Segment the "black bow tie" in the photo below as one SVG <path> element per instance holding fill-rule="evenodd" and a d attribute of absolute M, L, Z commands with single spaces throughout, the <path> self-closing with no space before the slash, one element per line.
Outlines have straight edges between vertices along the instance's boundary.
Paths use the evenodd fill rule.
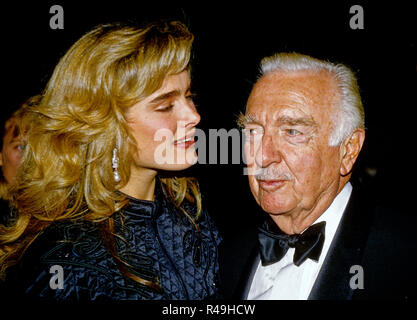
<path fill-rule="evenodd" d="M 281 231 L 278 227 L 269 217 L 259 229 L 258 238 L 259 242 L 262 265 L 265 266 L 272 264 L 282 259 L 288 250 L 289 247 L 293 247 L 295 250 L 293 261 L 296 266 L 299 266 L 308 258 L 318 261 L 319 257 L 321 253 L 324 241 L 325 222 L 324 221 L 311 226 L 301 234 L 288 235 Z"/>

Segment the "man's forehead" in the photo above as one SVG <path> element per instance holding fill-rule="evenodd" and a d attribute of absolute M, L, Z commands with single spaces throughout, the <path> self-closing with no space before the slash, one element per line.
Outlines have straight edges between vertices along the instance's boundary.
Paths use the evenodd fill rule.
<path fill-rule="evenodd" d="M 334 82 L 335 80 L 333 74 L 326 70 L 300 70 L 298 71 L 272 71 L 264 75 L 259 79 L 257 83 L 268 82 L 292 82 L 300 84 L 301 83 L 306 83 L 310 84 L 313 82 L 321 83 Z"/>
<path fill-rule="evenodd" d="M 284 110 L 284 112 L 281 110 L 272 113 L 265 111 L 261 111 L 256 113 L 248 112 L 245 115 L 245 123 L 257 123 L 261 124 L 266 123 L 270 123 L 271 122 L 277 125 L 286 124 L 294 125 L 315 126 L 319 124 L 314 120 L 313 116 L 303 113 L 292 110 Z"/>
<path fill-rule="evenodd" d="M 264 76 L 254 88 L 248 100 L 246 115 L 254 120 L 265 120 L 266 118 L 275 120 L 281 117 L 293 117 L 297 118 L 304 117 L 316 118 L 317 116 L 326 118 L 326 114 L 332 114 L 338 98 L 338 93 L 336 83 L 328 75 L 318 74 L 293 74 L 286 76 L 279 73 Z"/>
<path fill-rule="evenodd" d="M 296 72 L 272 72 L 263 76 L 255 85 L 251 93 L 251 96 L 258 99 L 263 98 L 267 99 L 276 96 L 286 97 L 300 103 L 304 103 L 308 100 L 317 99 L 328 99 L 333 97 L 338 94 L 338 90 L 337 83 L 334 77 L 327 72 L 314 72 L 298 71 Z"/>

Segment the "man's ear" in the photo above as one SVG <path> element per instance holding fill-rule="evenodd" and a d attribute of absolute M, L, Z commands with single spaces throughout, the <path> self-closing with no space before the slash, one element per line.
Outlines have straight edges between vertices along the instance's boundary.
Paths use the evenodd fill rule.
<path fill-rule="evenodd" d="M 341 148 L 342 162 L 341 160 L 340 175 L 344 176 L 348 175 L 351 171 L 356 160 L 362 148 L 365 138 L 365 130 L 361 128 L 357 128 L 342 144 Z"/>

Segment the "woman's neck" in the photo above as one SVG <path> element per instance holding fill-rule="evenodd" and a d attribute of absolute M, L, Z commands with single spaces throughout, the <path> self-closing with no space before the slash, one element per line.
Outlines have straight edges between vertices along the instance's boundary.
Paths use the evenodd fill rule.
<path fill-rule="evenodd" d="M 136 170 L 132 170 L 130 178 L 127 184 L 119 190 L 127 195 L 137 199 L 144 200 L 153 201 L 154 199 L 155 186 L 156 180 L 156 176 L 157 172 L 153 170 L 144 169 Z"/>

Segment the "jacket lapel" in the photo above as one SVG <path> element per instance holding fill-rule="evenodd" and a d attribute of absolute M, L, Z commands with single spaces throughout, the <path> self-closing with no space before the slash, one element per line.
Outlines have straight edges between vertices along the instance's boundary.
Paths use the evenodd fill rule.
<path fill-rule="evenodd" d="M 364 249 L 368 235 L 373 212 L 370 206 L 361 206 L 370 202 L 369 200 L 365 202 L 361 201 L 362 196 L 360 190 L 353 189 L 351 197 L 347 206 L 321 269 L 310 293 L 308 300 L 351 300 L 353 292 L 349 284 L 351 278 L 354 274 L 350 273 L 351 267 L 355 265 L 361 265 L 363 256 Z"/>
<path fill-rule="evenodd" d="M 248 300 L 247 299 L 252 282 L 256 271 L 260 261 L 260 254 L 257 245 L 252 251 L 250 257 L 248 265 L 246 266 L 246 270 L 243 272 L 242 277 L 242 281 L 240 281 L 241 289 L 240 289 L 236 292 L 241 292 L 241 296 L 237 298 L 244 300 Z"/>

